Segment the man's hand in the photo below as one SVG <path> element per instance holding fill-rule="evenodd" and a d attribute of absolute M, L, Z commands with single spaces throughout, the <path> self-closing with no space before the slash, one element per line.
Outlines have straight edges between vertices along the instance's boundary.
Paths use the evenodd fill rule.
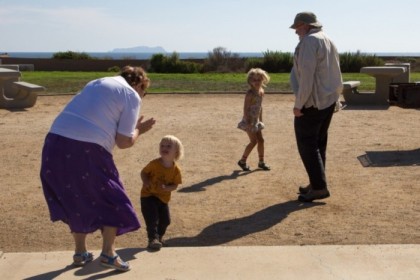
<path fill-rule="evenodd" d="M 295 117 L 299 117 L 303 116 L 303 112 L 302 114 L 301 109 L 295 108 L 293 108 L 293 112 Z"/>

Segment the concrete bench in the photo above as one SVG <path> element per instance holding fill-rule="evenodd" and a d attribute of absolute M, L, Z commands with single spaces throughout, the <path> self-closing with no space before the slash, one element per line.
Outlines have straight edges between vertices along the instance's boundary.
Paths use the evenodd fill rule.
<path fill-rule="evenodd" d="M 14 109 L 23 108 L 27 108 L 32 107 L 35 105 L 37 98 L 39 92 L 45 92 L 45 87 L 30 83 L 21 81 L 16 81 L 12 83 L 15 89 L 8 92 L 4 92 L 0 96 L 0 108 L 16 108 Z"/>
<path fill-rule="evenodd" d="M 358 94 L 359 93 L 357 87 L 361 85 L 360 81 L 345 81 L 347 82 L 343 82 L 343 94 L 346 93 L 354 93 Z"/>
<path fill-rule="evenodd" d="M 347 82 L 343 82 L 343 89 L 342 94 L 346 104 L 349 105 L 351 105 L 357 103 L 357 99 L 359 94 L 360 94 L 358 90 L 358 86 L 360 86 L 360 81 L 345 81 Z"/>
<path fill-rule="evenodd" d="M 15 84 L 14 85 L 19 88 L 26 89 L 28 89 L 32 91 L 44 91 L 45 89 L 45 87 L 30 83 L 22 81 L 18 81 L 13 83 Z"/>

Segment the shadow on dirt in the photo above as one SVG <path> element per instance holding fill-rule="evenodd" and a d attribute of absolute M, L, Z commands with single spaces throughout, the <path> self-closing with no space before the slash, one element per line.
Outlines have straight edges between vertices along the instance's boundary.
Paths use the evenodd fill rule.
<path fill-rule="evenodd" d="M 169 246 L 189 247 L 190 246 L 212 246 L 221 245 L 248 235 L 266 230 L 274 226 L 279 223 L 291 213 L 297 211 L 302 210 L 316 206 L 324 205 L 326 204 L 321 202 L 309 203 L 302 203 L 296 200 L 293 200 L 273 205 L 259 211 L 251 215 L 240 218 L 217 222 L 203 229 L 197 236 L 189 237 L 179 237 L 166 240 Z"/>
<path fill-rule="evenodd" d="M 234 180 L 241 176 L 245 176 L 250 174 L 254 172 L 262 171 L 262 169 L 254 169 L 256 170 L 248 171 L 242 171 L 236 170 L 231 173 L 231 174 L 227 175 L 223 175 L 207 179 L 203 181 L 187 187 L 181 188 L 178 192 L 188 193 L 193 192 L 205 191 L 205 188 L 219 183 L 223 181 L 230 180 Z"/>

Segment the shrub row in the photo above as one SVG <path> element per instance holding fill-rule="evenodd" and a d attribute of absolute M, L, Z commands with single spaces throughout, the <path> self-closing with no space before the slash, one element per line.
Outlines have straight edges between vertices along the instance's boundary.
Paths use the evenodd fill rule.
<path fill-rule="evenodd" d="M 224 48 L 218 47 L 213 50 L 213 52 L 209 52 L 208 56 L 202 63 L 185 61 L 180 60 L 178 54 L 174 53 L 170 56 L 166 56 L 162 54 L 156 54 L 151 58 L 149 71 L 159 73 L 206 73 L 210 72 L 225 73 L 231 73 L 246 72 L 252 68 L 261 68 L 270 73 L 286 73 L 291 71 L 293 64 L 293 53 L 288 52 L 270 51 L 263 52 L 263 57 L 259 58 L 242 58 L 237 54 L 233 54 Z M 349 73 L 359 72 L 362 67 L 369 66 L 379 66 L 384 65 L 384 60 L 374 55 L 363 54 L 359 52 L 353 53 L 348 53 L 340 54 L 340 64 L 342 72 Z"/>
<path fill-rule="evenodd" d="M 179 58 L 179 54 L 175 52 L 169 55 L 165 54 L 154 54 L 151 58 L 147 71 L 157 73 L 207 73 L 211 72 L 218 73 L 240 73 L 247 72 L 249 69 L 258 67 L 263 69 L 270 73 L 285 73 L 290 72 L 293 64 L 293 53 L 267 50 L 263 53 L 263 57 L 253 58 L 243 58 L 236 54 L 229 51 L 222 47 L 218 47 L 209 52 L 207 58 L 199 62 L 194 61 L 182 60 Z M 348 52 L 340 54 L 340 63 L 342 72 L 347 73 L 352 73 L 359 72 L 362 67 L 367 66 L 379 66 L 384 65 L 384 60 L 374 55 L 363 54 L 359 51 L 355 53 Z M 94 59 L 87 54 L 69 51 L 65 52 L 54 53 L 53 59 L 71 59 L 75 60 L 88 59 Z M 114 67 L 108 68 L 108 71 L 119 71 L 119 67 Z"/>

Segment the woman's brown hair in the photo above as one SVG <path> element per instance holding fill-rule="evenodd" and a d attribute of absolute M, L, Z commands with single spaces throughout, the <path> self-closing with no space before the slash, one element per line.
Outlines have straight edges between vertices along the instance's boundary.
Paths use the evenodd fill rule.
<path fill-rule="evenodd" d="M 120 74 L 127 82 L 127 83 L 133 87 L 139 85 L 137 84 L 142 84 L 142 89 L 145 90 L 150 86 L 150 80 L 147 76 L 147 74 L 143 68 L 141 67 L 133 67 L 128 65 L 122 68 Z"/>

